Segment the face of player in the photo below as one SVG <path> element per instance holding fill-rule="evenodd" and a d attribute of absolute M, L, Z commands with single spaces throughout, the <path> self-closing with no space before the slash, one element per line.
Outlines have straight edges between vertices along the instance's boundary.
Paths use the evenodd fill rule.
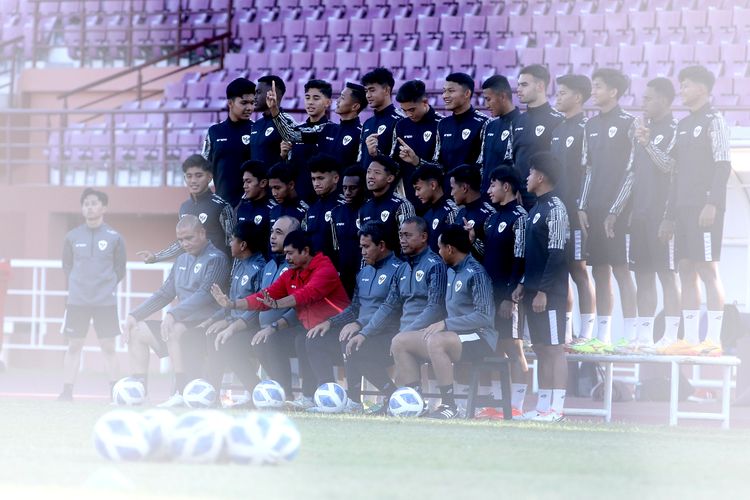
<path fill-rule="evenodd" d="M 536 103 L 540 98 L 540 94 L 544 95 L 543 82 L 538 80 L 533 76 L 529 74 L 521 74 L 518 80 L 517 91 L 516 91 L 520 102 L 524 104 Z"/>
<path fill-rule="evenodd" d="M 289 221 L 283 218 L 276 221 L 272 227 L 269 240 L 272 253 L 283 253 L 283 242 L 289 232 L 290 232 Z"/>
<path fill-rule="evenodd" d="M 417 225 L 414 223 L 403 223 L 399 231 L 399 242 L 401 250 L 404 255 L 415 255 L 419 253 L 427 246 L 428 236 L 426 232 L 419 231 Z"/>
<path fill-rule="evenodd" d="M 367 170 L 366 177 L 366 181 L 367 189 L 372 192 L 378 194 L 387 191 L 394 180 L 394 176 L 386 171 L 384 167 L 378 163 L 373 161 L 370 164 Z"/>
<path fill-rule="evenodd" d="M 453 198 L 457 205 L 463 205 L 467 202 L 468 186 L 464 183 L 457 183 L 452 176 L 450 179 L 450 186 L 451 190 L 450 194 L 452 198 Z"/>
<path fill-rule="evenodd" d="M 203 193 L 207 190 L 212 178 L 212 174 L 199 167 L 189 167 L 184 174 L 184 179 L 190 195 L 198 195 Z"/>
<path fill-rule="evenodd" d="M 264 112 L 269 110 L 266 100 L 267 91 L 271 90 L 271 85 L 267 83 L 263 82 L 258 82 L 256 88 L 255 111 L 260 112 Z"/>
<path fill-rule="evenodd" d="M 367 265 L 373 265 L 384 257 L 386 253 L 384 249 L 385 247 L 380 245 L 376 245 L 372 240 L 371 236 L 367 235 L 360 236 L 360 242 L 361 254 L 363 259 Z"/>
<path fill-rule="evenodd" d="M 538 172 L 532 167 L 529 172 L 527 179 L 527 190 L 529 193 L 536 194 L 539 187 L 541 186 L 542 182 L 543 175 Z"/>
<path fill-rule="evenodd" d="M 321 196 L 331 193 L 335 190 L 339 180 L 339 175 L 334 172 L 311 172 L 312 185 L 316 195 Z"/>
<path fill-rule="evenodd" d="M 309 117 L 314 121 L 316 121 L 323 117 L 330 106 L 331 102 L 330 98 L 326 97 L 319 89 L 312 88 L 305 92 L 304 98 L 305 106 L 305 110 Z"/>
<path fill-rule="evenodd" d="M 186 253 L 195 256 L 201 253 L 207 243 L 205 228 L 201 227 L 187 228 L 178 228 L 176 232 L 176 237 L 178 242 Z"/>
<path fill-rule="evenodd" d="M 437 190 L 437 182 L 433 180 L 430 181 L 418 180 L 414 184 L 415 194 L 418 199 L 424 204 L 435 202 L 438 195 Z"/>
<path fill-rule="evenodd" d="M 487 191 L 488 196 L 493 204 L 499 204 L 505 201 L 508 183 L 503 183 L 497 180 L 492 180 Z"/>
<path fill-rule="evenodd" d="M 606 108 L 611 106 L 617 102 L 617 90 L 613 88 L 608 87 L 606 83 L 600 78 L 596 78 L 592 80 L 592 95 L 591 95 L 594 105 L 600 108 Z"/>
<path fill-rule="evenodd" d="M 504 98 L 501 94 L 496 92 L 491 89 L 483 89 L 482 92 L 485 105 L 488 110 L 489 110 L 493 117 L 497 117 L 502 115 L 504 110 Z"/>
<path fill-rule="evenodd" d="M 91 194 L 85 197 L 82 203 L 81 208 L 82 214 L 87 223 L 95 223 L 101 221 L 105 213 L 107 208 L 96 195 Z"/>
<path fill-rule="evenodd" d="M 231 256 L 234 258 L 241 258 L 244 254 L 247 249 L 247 244 L 243 241 L 239 239 L 234 235 L 231 239 L 230 244 Z"/>
<path fill-rule="evenodd" d="M 345 203 L 350 204 L 354 203 L 357 199 L 361 198 L 362 194 L 362 188 L 359 177 L 355 176 L 344 176 L 342 183 L 342 187 L 344 196 Z"/>
<path fill-rule="evenodd" d="M 352 90 L 348 88 L 344 88 L 336 102 L 335 114 L 344 115 L 354 112 L 353 108 L 356 102 L 353 98 L 352 94 Z"/>
<path fill-rule="evenodd" d="M 564 114 L 568 113 L 573 110 L 575 110 L 578 105 L 578 94 L 574 92 L 565 85 L 559 84 L 555 96 L 555 108 L 560 112 Z"/>
<path fill-rule="evenodd" d="M 375 84 L 368 84 L 365 88 L 368 105 L 375 110 L 380 110 L 386 107 L 389 103 L 390 89 L 387 85 Z"/>
<path fill-rule="evenodd" d="M 271 190 L 271 194 L 277 203 L 281 204 L 291 196 L 290 192 L 294 182 L 286 183 L 283 182 L 279 179 L 269 179 L 268 184 Z"/>
<path fill-rule="evenodd" d="M 267 180 L 260 181 L 257 177 L 253 176 L 250 172 L 243 172 L 243 190 L 247 199 L 254 200 L 261 198 L 265 192 L 268 184 Z"/>
<path fill-rule="evenodd" d="M 682 103 L 687 107 L 691 108 L 702 102 L 706 98 L 708 93 L 706 87 L 702 84 L 693 81 L 689 79 L 683 79 L 680 83 L 680 88 L 679 92 L 681 97 Z"/>
<path fill-rule="evenodd" d="M 305 267 L 310 261 L 309 249 L 305 248 L 304 250 L 300 251 L 295 248 L 291 246 L 284 246 L 283 249 L 285 255 L 285 259 L 287 263 L 291 269 L 299 269 Z"/>
<path fill-rule="evenodd" d="M 402 110 L 408 118 L 412 121 L 416 123 L 422 120 L 422 118 L 426 115 L 430 108 L 429 104 L 426 98 L 422 100 L 417 102 L 411 102 L 399 103 Z"/>
<path fill-rule="evenodd" d="M 466 107 L 470 101 L 471 93 L 456 82 L 445 82 L 443 90 L 443 94 L 442 94 L 446 109 L 450 111 L 459 111 Z"/>
<path fill-rule="evenodd" d="M 438 239 L 438 253 L 445 263 L 449 266 L 453 264 L 452 257 L 453 252 L 451 252 L 451 247 L 448 245 L 444 245 L 442 241 L 442 234 Z"/>
<path fill-rule="evenodd" d="M 229 116 L 232 121 L 248 121 L 255 109 L 255 94 L 247 94 L 240 97 L 236 97 L 228 100 L 228 106 Z"/>
<path fill-rule="evenodd" d="M 646 87 L 642 100 L 644 115 L 647 119 L 655 119 L 661 117 L 667 108 L 665 99 L 660 96 L 652 87 Z"/>

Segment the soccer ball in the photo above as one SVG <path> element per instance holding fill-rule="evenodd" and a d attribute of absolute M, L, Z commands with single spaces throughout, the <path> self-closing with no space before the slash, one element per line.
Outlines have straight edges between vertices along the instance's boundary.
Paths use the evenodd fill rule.
<path fill-rule="evenodd" d="M 145 399 L 145 387 L 141 381 L 132 377 L 125 377 L 116 382 L 112 390 L 112 397 L 113 403 L 119 406 L 128 406 L 141 405 Z"/>
<path fill-rule="evenodd" d="M 198 411 L 186 412 L 177 418 L 170 438 L 170 454 L 174 459 L 186 462 L 197 463 L 211 463 L 220 459 L 225 449 L 226 436 L 233 420 L 219 411 Z"/>
<path fill-rule="evenodd" d="M 399 417 L 417 417 L 423 412 L 424 406 L 424 401 L 420 394 L 414 389 L 410 387 L 402 387 L 395 391 L 389 399 L 388 408 L 391 415 Z"/>
<path fill-rule="evenodd" d="M 115 461 L 135 461 L 142 460 L 149 455 L 151 448 L 148 432 L 143 417 L 139 414 L 131 411 L 121 410 L 115 410 L 107 413 L 98 419 L 93 428 L 93 445 L 102 457 Z"/>
<path fill-rule="evenodd" d="M 273 380 L 264 380 L 257 384 L 254 389 L 252 395 L 252 401 L 256 408 L 279 408 L 283 406 L 285 401 L 285 392 L 282 386 L 277 382 Z"/>
<path fill-rule="evenodd" d="M 151 409 L 142 413 L 148 434 L 151 446 L 151 451 L 150 458 L 159 459 L 163 459 L 168 456 L 171 439 L 171 435 L 176 422 L 177 418 L 173 413 L 165 409 Z"/>
<path fill-rule="evenodd" d="M 299 450 L 301 440 L 299 431 L 294 424 L 286 415 L 276 412 L 252 412 L 236 419 L 230 429 L 227 438 L 227 449 L 229 458 L 235 463 L 246 464 L 277 464 L 290 461 L 295 458 Z"/>
<path fill-rule="evenodd" d="M 328 413 L 337 413 L 343 410 L 347 402 L 347 396 L 345 390 L 339 384 L 333 383 L 324 383 L 318 387 L 314 395 L 314 401 L 321 412 Z"/>
<path fill-rule="evenodd" d="M 214 406 L 217 400 L 217 394 L 215 388 L 209 383 L 202 379 L 195 379 L 188 383 L 183 390 L 183 398 L 188 407 L 193 408 L 208 408 Z"/>

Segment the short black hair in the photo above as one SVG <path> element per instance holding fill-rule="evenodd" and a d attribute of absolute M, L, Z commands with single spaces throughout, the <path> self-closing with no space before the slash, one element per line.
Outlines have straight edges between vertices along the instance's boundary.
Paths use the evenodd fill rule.
<path fill-rule="evenodd" d="M 342 177 L 358 177 L 360 185 L 364 185 L 365 181 L 366 174 L 366 170 L 359 164 L 353 164 L 346 168 L 343 172 Z"/>
<path fill-rule="evenodd" d="M 468 74 L 459 72 L 455 72 L 448 75 L 445 80 L 447 82 L 452 82 L 458 84 L 466 90 L 470 90 L 472 96 L 474 92 L 475 83 L 472 77 Z"/>
<path fill-rule="evenodd" d="M 268 178 L 268 168 L 265 162 L 258 160 L 248 160 L 242 164 L 240 169 L 243 174 L 247 172 L 259 180 L 263 180 Z"/>
<path fill-rule="evenodd" d="M 532 169 L 543 174 L 551 186 L 555 186 L 557 184 L 558 178 L 561 172 L 561 166 L 559 160 L 552 153 L 545 151 L 533 153 L 529 160 L 530 170 Z"/>
<path fill-rule="evenodd" d="M 715 83 L 715 77 L 713 73 L 705 67 L 701 65 L 694 65 L 683 68 L 678 75 L 678 81 L 681 82 L 686 79 L 705 85 L 710 93 L 711 92 Z"/>
<path fill-rule="evenodd" d="M 367 73 L 362 77 L 361 82 L 363 86 L 366 86 L 374 84 L 378 84 L 383 86 L 387 86 L 391 89 L 393 89 L 395 85 L 395 81 L 391 71 L 383 67 L 378 67 Z"/>
<path fill-rule="evenodd" d="M 469 232 L 465 230 L 463 226 L 456 224 L 450 224 L 444 228 L 443 232 L 440 234 L 439 241 L 442 245 L 446 246 L 448 245 L 452 246 L 462 253 L 470 253 L 472 246 L 469 236 Z"/>
<path fill-rule="evenodd" d="M 286 184 L 288 184 L 294 181 L 294 176 L 292 171 L 290 167 L 285 164 L 280 162 L 274 165 L 268 170 L 267 177 L 269 179 L 277 179 Z"/>
<path fill-rule="evenodd" d="M 360 111 L 364 110 L 367 106 L 366 91 L 364 87 L 356 83 L 351 82 L 347 82 L 345 87 L 350 89 L 353 97 L 360 105 Z"/>
<path fill-rule="evenodd" d="M 418 231 L 424 233 L 428 233 L 428 227 L 427 223 L 423 217 L 414 215 L 416 216 L 411 216 L 405 219 L 400 225 L 409 224 L 416 224 Z"/>
<path fill-rule="evenodd" d="M 658 77 L 648 81 L 647 86 L 653 89 L 658 94 L 663 97 L 667 99 L 670 104 L 673 102 L 676 95 L 675 87 L 670 79 L 663 77 Z"/>
<path fill-rule="evenodd" d="M 494 75 L 486 79 L 482 84 L 482 89 L 484 90 L 488 89 L 496 93 L 501 94 L 505 96 L 509 99 L 512 99 L 513 95 L 513 91 L 510 84 L 508 80 L 505 76 L 501 75 Z"/>
<path fill-rule="evenodd" d="M 467 164 L 462 164 L 448 172 L 448 177 L 453 178 L 455 183 L 468 185 L 472 191 L 481 191 L 481 173 L 478 167 Z"/>
<path fill-rule="evenodd" d="M 580 94 L 582 98 L 582 103 L 584 103 L 590 98 L 592 89 L 591 82 L 589 78 L 584 75 L 576 74 L 567 74 L 557 78 L 556 81 L 558 85 L 563 85 L 565 86 L 574 92 Z"/>
<path fill-rule="evenodd" d="M 369 221 L 363 224 L 358 233 L 358 237 L 369 236 L 374 244 L 378 246 L 381 242 L 385 243 L 386 248 L 392 251 L 395 247 L 395 239 L 393 231 L 388 230 L 383 222 Z"/>
<path fill-rule="evenodd" d="M 90 187 L 86 187 L 82 193 L 80 199 L 80 204 L 83 205 L 84 201 L 87 197 L 92 195 L 98 198 L 102 205 L 108 206 L 108 195 L 103 192 Z"/>
<path fill-rule="evenodd" d="M 371 162 L 375 162 L 383 166 L 387 173 L 392 174 L 390 175 L 398 176 L 400 171 L 399 164 L 395 160 L 388 156 L 381 154 L 376 155 L 378 156 L 372 157 Z"/>
<path fill-rule="evenodd" d="M 316 172 L 327 173 L 332 172 L 339 173 L 341 169 L 341 166 L 337 158 L 329 154 L 324 153 L 320 153 L 315 155 L 309 160 L 307 164 L 309 172 L 312 173 Z"/>
<path fill-rule="evenodd" d="M 545 88 L 549 85 L 551 77 L 549 71 L 546 66 L 539 64 L 532 64 L 522 68 L 519 73 L 519 76 L 524 74 L 528 74 L 535 78 L 544 82 Z"/>
<path fill-rule="evenodd" d="M 236 225 L 232 233 L 235 238 L 246 243 L 250 251 L 254 253 L 261 251 L 267 244 L 267 238 L 264 238 L 257 226 L 251 222 L 245 221 L 246 222 L 241 222 Z"/>
<path fill-rule="evenodd" d="M 207 172 L 212 172 L 212 168 L 210 164 L 202 155 L 198 154 L 194 154 L 189 156 L 184 160 L 182 165 L 182 169 L 184 173 L 190 168 L 194 167 L 198 167 Z"/>
<path fill-rule="evenodd" d="M 413 103 L 421 101 L 427 97 L 426 88 L 424 82 L 417 80 L 411 80 L 404 83 L 399 89 L 396 96 L 396 101 L 400 103 Z"/>
<path fill-rule="evenodd" d="M 304 86 L 304 91 L 307 92 L 311 89 L 316 89 L 320 91 L 324 96 L 330 99 L 333 93 L 331 84 L 321 79 L 312 79 L 307 82 Z"/>
<path fill-rule="evenodd" d="M 444 175 L 441 168 L 436 166 L 429 165 L 425 165 L 416 169 L 412 177 L 412 183 L 415 184 L 419 181 L 428 182 L 433 180 L 437 182 L 441 187 L 444 179 Z"/>
<path fill-rule="evenodd" d="M 607 85 L 607 87 L 616 89 L 618 98 L 622 97 L 628 89 L 630 85 L 630 78 L 619 70 L 611 68 L 599 68 L 592 74 L 592 80 L 599 78 Z"/>
<path fill-rule="evenodd" d="M 232 99 L 244 96 L 249 94 L 254 95 L 256 91 L 256 85 L 251 81 L 244 77 L 240 77 L 230 82 L 226 88 L 226 95 L 227 99 Z"/>
<path fill-rule="evenodd" d="M 259 78 L 257 82 L 268 84 L 270 87 L 273 83 L 279 96 L 283 96 L 286 91 L 286 86 L 283 80 L 279 76 L 275 75 L 266 75 Z"/>
<path fill-rule="evenodd" d="M 498 166 L 490 173 L 490 180 L 510 184 L 513 193 L 517 193 L 521 186 L 521 182 L 518 173 L 513 167 L 507 166 Z"/>
<path fill-rule="evenodd" d="M 297 229 L 287 234 L 284 240 L 283 247 L 291 246 L 293 248 L 301 252 L 307 247 L 312 254 L 313 252 L 312 242 L 308 233 L 301 229 Z"/>

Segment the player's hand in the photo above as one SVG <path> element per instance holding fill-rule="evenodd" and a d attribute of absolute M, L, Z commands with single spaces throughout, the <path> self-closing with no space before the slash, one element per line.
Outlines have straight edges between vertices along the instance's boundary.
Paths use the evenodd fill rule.
<path fill-rule="evenodd" d="M 256 300 L 260 302 L 270 309 L 277 309 L 277 301 L 270 296 L 267 289 L 262 290 L 262 297 L 257 297 Z"/>
<path fill-rule="evenodd" d="M 604 228 L 607 238 L 614 239 L 615 235 L 614 227 L 616 222 L 617 216 L 614 214 L 609 214 L 605 219 L 604 224 Z"/>
<path fill-rule="evenodd" d="M 340 333 L 340 338 L 338 339 L 342 342 L 349 340 L 353 336 L 357 334 L 361 329 L 360 325 L 356 322 L 352 322 L 345 325 L 342 329 Z"/>
<path fill-rule="evenodd" d="M 363 334 L 357 334 L 348 341 L 345 348 L 345 353 L 347 357 L 350 356 L 352 351 L 358 351 L 362 344 L 365 342 L 366 338 Z"/>
<path fill-rule="evenodd" d="M 713 225 L 716 219 L 716 206 L 712 204 L 706 204 L 701 211 L 699 217 L 699 227 L 709 227 Z"/>
<path fill-rule="evenodd" d="M 215 350 L 218 351 L 220 346 L 226 343 L 226 341 L 234 335 L 234 328 L 230 325 L 229 327 L 219 332 L 215 339 L 214 344 Z"/>
<path fill-rule="evenodd" d="M 658 229 L 658 239 L 664 243 L 668 242 L 673 238 L 674 234 L 675 226 L 674 222 L 669 220 L 663 220 L 660 225 Z"/>
<path fill-rule="evenodd" d="M 513 292 L 511 297 L 513 302 L 518 303 L 523 299 L 524 295 L 524 285 L 519 283 Z"/>
<path fill-rule="evenodd" d="M 280 144 L 280 157 L 284 160 L 286 160 L 292 148 L 292 143 L 287 141 L 282 141 Z"/>
<path fill-rule="evenodd" d="M 547 296 L 545 292 L 540 291 L 539 290 L 532 301 L 532 310 L 536 313 L 541 313 L 545 311 L 547 307 Z"/>
<path fill-rule="evenodd" d="M 207 336 L 215 334 L 223 330 L 229 326 L 229 322 L 224 319 L 217 321 L 210 325 L 205 332 Z"/>
<path fill-rule="evenodd" d="M 514 305 L 513 301 L 509 300 L 502 300 L 500 304 L 499 312 L 499 316 L 503 319 L 511 319 Z"/>
<path fill-rule="evenodd" d="M 216 301 L 221 307 L 226 308 L 231 306 L 231 302 L 227 295 L 223 293 L 220 286 L 214 283 L 211 288 L 211 293 L 213 297 Z"/>
<path fill-rule="evenodd" d="M 474 222 L 472 221 L 471 223 L 465 218 L 462 219 L 464 229 L 469 233 L 469 237 L 471 242 L 472 242 L 473 244 L 476 239 L 476 232 L 474 228 Z"/>
<path fill-rule="evenodd" d="M 307 338 L 313 339 L 317 336 L 323 337 L 325 333 L 329 331 L 331 327 L 331 321 L 327 320 L 313 327 L 309 330 L 307 334 Z"/>
<path fill-rule="evenodd" d="M 268 107 L 272 117 L 278 116 L 279 112 L 279 104 L 275 84 L 274 80 L 272 83 L 271 88 L 266 94 L 266 103 Z"/>
<path fill-rule="evenodd" d="M 399 137 L 396 137 L 400 145 L 399 154 L 400 159 L 406 163 L 411 164 L 415 166 L 419 165 L 420 159 L 415 152 L 404 140 Z"/>
<path fill-rule="evenodd" d="M 267 327 L 258 331 L 253 337 L 251 341 L 251 346 L 255 346 L 266 342 L 268 338 L 276 332 L 273 328 Z"/>
<path fill-rule="evenodd" d="M 445 320 L 440 321 L 432 324 L 425 328 L 421 330 L 424 334 L 423 339 L 426 341 L 430 335 L 446 330 Z"/>
<path fill-rule="evenodd" d="M 143 250 L 145 251 L 140 251 L 136 252 L 136 255 L 142 259 L 144 263 L 150 264 L 155 262 L 156 258 L 154 253 L 148 250 Z"/>
<path fill-rule="evenodd" d="M 165 315 L 164 319 L 161 324 L 160 333 L 161 337 L 164 342 L 168 341 L 170 336 L 174 329 L 175 321 L 173 316 L 169 313 Z"/>
<path fill-rule="evenodd" d="M 650 129 L 646 127 L 641 118 L 637 116 L 635 126 L 635 139 L 641 146 L 645 146 L 649 143 L 650 139 Z"/>
<path fill-rule="evenodd" d="M 584 238 L 587 236 L 589 225 L 587 214 L 585 211 L 579 210 L 578 212 L 578 216 Z"/>
<path fill-rule="evenodd" d="M 376 133 L 367 137 L 365 142 L 368 152 L 372 156 L 376 156 L 378 153 L 378 148 L 379 142 L 378 144 L 379 135 Z"/>
<path fill-rule="evenodd" d="M 127 344 L 132 336 L 132 332 L 137 326 L 138 322 L 132 315 L 128 315 L 121 335 L 121 339 L 123 344 Z"/>

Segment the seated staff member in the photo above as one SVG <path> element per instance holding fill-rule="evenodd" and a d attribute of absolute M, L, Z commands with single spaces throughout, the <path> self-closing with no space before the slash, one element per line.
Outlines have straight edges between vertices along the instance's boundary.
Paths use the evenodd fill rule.
<path fill-rule="evenodd" d="M 437 419 L 451 419 L 458 416 L 458 409 L 454 397 L 454 363 L 461 361 L 475 361 L 493 353 L 497 342 L 497 334 L 494 329 L 495 312 L 491 281 L 483 267 L 470 255 L 471 247 L 468 233 L 460 225 L 451 225 L 446 228 L 439 238 L 440 255 L 448 267 L 446 302 L 447 317 L 421 330 L 399 333 L 392 341 L 392 351 L 400 384 L 419 389 L 420 364 L 424 359 L 431 362 L 441 395 L 441 406 L 426 416 Z"/>

